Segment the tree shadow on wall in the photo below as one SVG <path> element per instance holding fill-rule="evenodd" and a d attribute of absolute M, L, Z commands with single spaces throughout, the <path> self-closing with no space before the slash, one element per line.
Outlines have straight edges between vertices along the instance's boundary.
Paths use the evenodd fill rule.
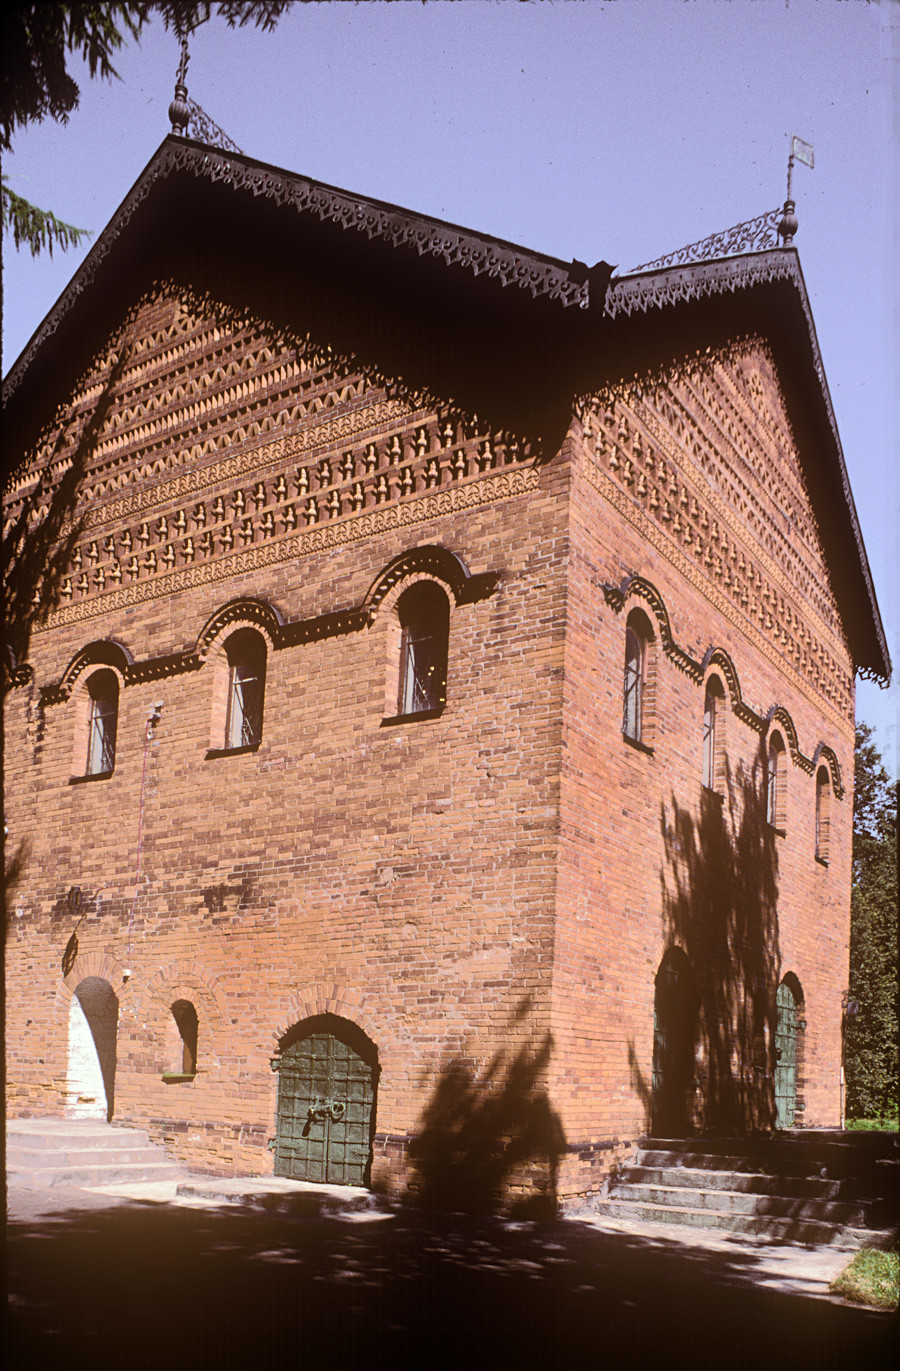
<path fill-rule="evenodd" d="M 84 516 L 75 517 L 81 486 L 113 399 L 113 393 L 131 350 L 123 344 L 114 358 L 93 407 L 73 424 L 65 421 L 59 427 L 51 449 L 35 482 L 2 537 L 2 574 L 4 609 L 4 651 L 2 663 L 3 692 L 27 679 L 26 659 L 33 629 L 43 623 L 59 602 L 61 585 L 84 526 Z M 22 471 L 17 467 L 11 474 L 9 485 Z"/>
<path fill-rule="evenodd" d="M 567 1145 L 562 1125 L 543 1084 L 552 1049 L 552 1037 L 548 1032 L 537 1041 L 529 1039 L 515 1051 L 502 1046 L 481 1073 L 471 1058 L 456 1056 L 445 1063 L 423 1116 L 421 1128 L 409 1148 L 413 1171 L 409 1197 L 424 1207 L 479 1214 L 504 1212 L 527 1218 L 552 1218 L 556 1211 L 559 1161 Z M 521 1022 L 528 1010 L 530 999 L 522 1000 L 514 1016 Z"/>
<path fill-rule="evenodd" d="M 778 879 L 777 833 L 767 821 L 765 763 L 762 749 L 752 768 L 727 769 L 722 794 L 703 789 L 698 813 L 681 806 L 673 795 L 669 806 L 662 805 L 660 819 L 666 859 L 661 873 L 663 925 L 667 949 L 679 949 L 682 1023 L 690 1023 L 686 1032 L 688 1075 L 683 1115 L 687 1130 L 741 1137 L 768 1132 L 776 1120 L 773 1066 L 780 953 L 777 915 Z M 664 1072 L 679 1048 L 665 1037 L 673 996 L 672 961 L 665 958 L 657 976 L 653 1082 L 649 1089 L 631 1049 L 631 1074 L 642 1094 L 655 1132 L 666 1112 Z"/>

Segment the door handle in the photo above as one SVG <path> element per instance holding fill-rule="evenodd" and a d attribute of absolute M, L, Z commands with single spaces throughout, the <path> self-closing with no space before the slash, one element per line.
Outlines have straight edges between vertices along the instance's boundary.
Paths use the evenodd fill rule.
<path fill-rule="evenodd" d="M 345 1104 L 341 1102 L 336 1102 L 323 1097 L 318 1097 L 310 1107 L 308 1111 L 308 1123 L 323 1121 L 330 1116 L 332 1121 L 337 1122 L 343 1117 L 345 1110 Z"/>

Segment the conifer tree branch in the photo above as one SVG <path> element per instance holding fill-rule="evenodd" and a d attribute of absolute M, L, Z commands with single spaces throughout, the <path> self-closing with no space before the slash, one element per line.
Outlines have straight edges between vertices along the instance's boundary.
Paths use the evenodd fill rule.
<path fill-rule="evenodd" d="M 64 250 L 70 247 L 77 247 L 84 239 L 92 236 L 92 231 L 78 228 L 58 219 L 52 212 L 43 210 L 18 195 L 9 188 L 4 177 L 0 193 L 2 197 L 2 234 L 11 233 L 17 251 L 23 244 L 28 246 L 34 257 L 45 251 L 52 256 L 54 246 L 58 246 Z"/>

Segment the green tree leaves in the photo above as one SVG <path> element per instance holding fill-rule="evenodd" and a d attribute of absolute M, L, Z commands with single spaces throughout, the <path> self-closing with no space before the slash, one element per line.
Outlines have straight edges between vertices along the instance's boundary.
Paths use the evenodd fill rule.
<path fill-rule="evenodd" d="M 875 1118 L 898 1113 L 897 840 L 898 783 L 891 783 L 868 725 L 858 724 L 856 731 L 856 783 L 854 803 L 853 861 L 849 996 L 858 1006 L 858 1013 L 847 1018 L 845 1058 L 848 1117 Z"/>
<path fill-rule="evenodd" d="M 151 0 L 141 3 L 84 4 L 76 3 L 19 3 L 9 0 L 0 13 L 0 42 L 3 58 L 0 68 L 0 148 L 9 152 L 15 131 L 49 117 L 65 124 L 79 101 L 80 89 L 69 69 L 69 59 L 74 56 L 86 62 L 90 77 L 119 78 L 111 58 L 126 41 L 138 38 L 144 25 L 157 14 L 180 38 L 209 17 L 211 9 L 232 28 L 250 23 L 269 31 L 287 7 L 288 0 L 227 0 L 214 6 L 190 0 Z M 16 250 L 26 244 L 35 256 L 45 250 L 75 246 L 89 233 L 57 219 L 51 212 L 36 207 L 10 189 L 3 179 L 2 192 L 2 230 L 12 232 Z"/>

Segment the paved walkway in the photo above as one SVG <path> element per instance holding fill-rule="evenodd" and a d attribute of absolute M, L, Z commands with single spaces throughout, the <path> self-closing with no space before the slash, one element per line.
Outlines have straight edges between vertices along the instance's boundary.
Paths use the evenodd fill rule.
<path fill-rule="evenodd" d="M 653 1262 L 661 1274 L 681 1275 L 685 1267 L 703 1264 L 706 1278 L 717 1284 L 754 1287 L 842 1303 L 828 1288 L 852 1258 L 852 1252 L 831 1247 L 799 1245 L 687 1226 L 625 1222 L 594 1215 L 560 1220 L 553 1228 L 562 1231 L 577 1248 L 580 1230 L 589 1230 L 602 1244 L 605 1254 L 618 1265 Z M 185 1174 L 181 1179 L 97 1187 L 85 1192 L 116 1199 L 200 1209 L 246 1206 L 295 1217 L 319 1216 L 350 1224 L 391 1224 L 396 1218 L 392 1209 L 370 1205 L 371 1193 L 361 1188 L 318 1185 L 275 1177 L 212 1178 Z M 536 1225 L 506 1222 L 505 1229 L 532 1229 Z M 592 1246 L 596 1260 L 597 1241 Z"/>
<path fill-rule="evenodd" d="M 58 1371 L 89 1364 L 93 1371 L 195 1371 L 213 1365 L 220 1371 L 291 1371 L 320 1364 L 332 1371 L 420 1371 L 444 1365 L 455 1371 L 551 1371 L 601 1366 L 607 1371 L 631 1371 L 685 1364 L 751 1371 L 779 1359 L 798 1371 L 861 1365 L 870 1371 L 897 1365 L 890 1318 L 833 1299 L 827 1288 L 850 1254 L 662 1225 L 634 1225 L 595 1216 L 539 1223 L 390 1207 L 365 1191 L 259 1178 L 219 1179 L 185 1175 L 183 1179 L 85 1188 L 10 1189 L 8 1255 L 11 1331 L 6 1366 Z"/>

